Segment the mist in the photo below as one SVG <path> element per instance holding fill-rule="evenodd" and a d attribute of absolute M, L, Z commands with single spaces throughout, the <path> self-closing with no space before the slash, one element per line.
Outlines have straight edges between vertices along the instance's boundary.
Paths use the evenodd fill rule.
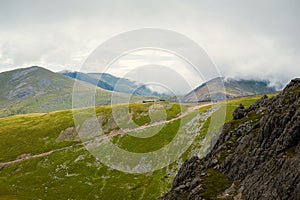
<path fill-rule="evenodd" d="M 190 38 L 202 47 L 218 68 L 222 76 L 226 77 L 265 80 L 270 80 L 270 84 L 279 88 L 286 84 L 289 80 L 300 75 L 299 56 L 300 50 L 299 1 L 295 0 L 282 1 L 278 0 L 272 1 L 261 0 L 249 1 L 179 1 L 140 1 L 136 0 L 130 1 L 71 1 L 37 1 L 33 0 L 23 1 L 2 1 L 0 9 L 0 71 L 5 71 L 17 68 L 38 65 L 54 71 L 58 71 L 67 69 L 80 71 L 83 63 L 94 49 L 113 36 L 124 32 L 147 27 L 153 27 L 171 30 L 182 34 Z M 192 87 L 203 81 L 199 79 L 192 83 Z M 130 68 L 130 64 L 119 66 Z M 184 73 L 178 68 L 177 74 Z M 113 72 L 118 75 L 118 69 Z"/>

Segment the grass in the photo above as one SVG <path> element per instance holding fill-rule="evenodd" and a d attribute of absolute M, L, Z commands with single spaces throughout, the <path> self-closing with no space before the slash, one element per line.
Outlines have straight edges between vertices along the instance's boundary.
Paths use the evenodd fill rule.
<path fill-rule="evenodd" d="M 0 168 L 0 198 L 39 198 L 43 199 L 47 197 L 65 199 L 80 199 L 84 198 L 93 199 L 97 198 L 102 199 L 133 199 L 144 195 L 144 199 L 152 199 L 156 197 L 161 193 L 166 191 L 170 187 L 171 177 L 166 178 L 166 169 L 157 171 L 152 174 L 138 175 L 128 174 L 110 169 L 100 163 L 87 151 L 79 145 L 66 150 L 55 152 L 48 156 L 37 158 Z M 58 111 L 45 114 L 31 114 L 14 116 L 0 119 L 0 162 L 13 160 L 25 153 L 29 153 L 33 155 L 49 151 L 55 149 L 72 145 L 79 143 L 78 141 L 71 141 L 55 142 L 61 131 L 73 126 L 72 111 Z M 138 121 L 142 125 L 149 122 L 149 112 L 145 113 L 151 105 L 149 104 L 136 104 L 129 104 L 130 111 L 135 113 L 132 120 Z M 170 119 L 178 115 L 181 110 L 179 105 L 174 104 L 162 103 L 166 110 L 167 119 Z M 111 115 L 112 110 L 123 105 L 116 105 L 114 106 L 104 106 L 96 108 L 96 114 L 107 117 Z M 88 109 L 78 109 L 79 112 L 88 114 Z M 84 156 L 83 160 L 76 162 L 74 161 L 80 156 Z"/>
<path fill-rule="evenodd" d="M 146 135 L 151 135 L 153 131 L 158 133 L 151 137 L 141 138 L 132 136 L 132 134 L 140 135 L 138 134 L 141 134 L 137 132 L 135 133 L 131 133 L 131 135 L 128 135 L 128 134 L 113 140 L 118 146 L 119 147 L 128 151 L 138 153 L 152 152 L 161 148 L 168 144 L 175 136 L 180 131 L 179 128 L 181 125 L 181 120 L 183 120 L 183 124 L 185 124 L 191 120 L 197 113 L 198 112 L 193 112 L 193 113 L 187 116 L 182 119 L 181 118 L 174 121 L 170 123 L 165 124 L 161 129 L 162 130 L 157 131 L 157 127 L 151 127 L 144 130 L 143 129 L 143 134 Z"/>
<path fill-rule="evenodd" d="M 211 169 L 207 169 L 205 173 L 207 174 L 207 175 L 203 177 L 201 182 L 203 187 L 203 191 L 200 192 L 200 196 L 209 199 L 217 199 L 217 196 L 221 194 L 224 190 L 231 186 L 232 182 L 226 177 L 223 174 L 216 170 L 209 168 Z"/>
<path fill-rule="evenodd" d="M 32 114 L 15 116 L 1 119 L 0 122 L 0 161 L 2 162 L 16 159 L 20 155 L 25 153 L 36 154 L 49 151 L 53 149 L 59 148 L 70 145 L 76 143 L 76 141 L 65 142 L 57 143 L 55 140 L 59 135 L 61 131 L 71 126 L 74 126 L 72 118 L 71 111 L 64 111 L 60 112 L 45 114 Z"/>
<path fill-rule="evenodd" d="M 116 144 L 121 148 L 128 151 L 138 153 L 142 153 L 151 152 L 159 149 L 163 147 L 169 143 L 173 138 L 176 134 L 180 125 L 180 120 L 176 120 L 176 121 L 170 124 L 166 124 L 158 133 L 151 137 L 145 138 L 140 138 L 129 135 L 125 135 L 117 140 L 115 140 Z M 152 133 L 153 129 L 154 128 L 148 128 L 150 129 L 145 131 L 148 132 Z"/>
<path fill-rule="evenodd" d="M 285 152 L 285 156 L 289 158 L 291 158 L 295 157 L 296 153 L 296 146 L 290 148 Z"/>
<path fill-rule="evenodd" d="M 152 122 L 171 119 L 175 117 L 180 113 L 186 111 L 186 110 L 188 106 L 178 104 L 174 103 L 169 103 L 164 102 L 160 103 L 154 103 L 156 104 L 150 103 L 146 103 L 142 104 L 138 103 L 132 104 L 129 105 L 129 112 L 134 114 L 132 116 L 134 122 L 139 126 Z M 150 107 L 153 107 L 153 112 L 149 115 L 148 111 Z"/>
<path fill-rule="evenodd" d="M 130 199 L 141 195 L 146 186 L 151 185 L 151 182 L 159 178 L 159 174 L 151 176 L 145 175 L 130 175 L 114 170 L 109 169 L 98 162 L 86 151 L 81 148 L 77 147 L 72 149 L 52 154 L 44 158 L 35 159 L 14 165 L 8 166 L 1 170 L 1 177 L 12 177 L 0 179 L 1 188 L 0 189 L 0 194 L 11 195 L 15 195 L 19 197 L 33 198 L 39 198 L 43 199 L 48 197 L 63 199 L 80 199 L 84 198 L 89 199 Z M 83 160 L 76 162 L 74 161 L 81 155 L 85 156 Z"/>
<path fill-rule="evenodd" d="M 97 160 L 76 141 L 56 141 L 62 130 L 74 126 L 72 111 L 61 111 L 44 114 L 31 114 L 14 116 L 0 119 L 0 162 L 13 160 L 25 153 L 37 154 L 63 147 L 77 145 L 64 150 L 55 152 L 50 155 L 17 163 L 0 168 L 0 199 L 45 199 L 49 198 L 56 199 L 155 199 L 171 188 L 171 184 L 180 164 L 192 155 L 195 149 L 203 147 L 202 141 L 207 137 L 213 137 L 206 132 L 217 130 L 222 124 L 221 109 L 226 109 L 225 121 L 230 120 L 232 111 L 241 103 L 247 106 L 259 98 L 259 97 L 244 98 L 229 101 L 226 108 L 225 103 L 219 103 L 220 109 L 209 118 L 204 124 L 194 143 L 189 148 L 177 161 L 164 168 L 151 173 L 143 174 L 128 174 L 106 167 Z M 188 121 L 194 117 L 196 112 L 193 112 L 185 117 L 174 121 L 164 126 L 157 134 L 147 138 L 138 138 L 128 135 L 121 137 L 116 137 L 112 140 L 121 148 L 135 152 L 146 152 L 158 149 L 171 141 L 178 129 L 179 123 Z M 129 105 L 129 109 L 134 122 L 140 125 L 148 124 L 150 119 L 159 120 L 159 116 L 154 112 L 149 116 L 148 109 L 155 104 L 134 103 Z M 113 109 L 124 109 L 124 105 L 114 105 L 113 107 L 107 106 L 96 107 L 95 111 L 98 116 L 102 116 L 107 120 L 102 123 L 106 127 Z M 165 118 L 172 119 L 181 112 L 179 104 L 159 103 L 165 111 Z M 207 179 L 207 184 L 218 184 L 219 179 L 224 182 L 217 187 L 219 191 L 227 181 L 216 172 L 211 172 L 216 179 Z M 78 109 L 77 112 L 88 113 L 88 109 Z M 212 119 L 218 123 L 213 126 L 209 126 Z M 208 106 L 199 110 L 203 111 L 212 106 Z M 182 110 L 186 110 L 189 106 L 184 106 Z M 149 134 L 153 129 L 149 128 Z"/>

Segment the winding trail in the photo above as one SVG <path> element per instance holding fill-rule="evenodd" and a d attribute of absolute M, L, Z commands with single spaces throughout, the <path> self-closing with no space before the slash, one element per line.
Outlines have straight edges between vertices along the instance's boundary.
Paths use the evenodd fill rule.
<path fill-rule="evenodd" d="M 104 138 L 108 138 L 110 139 L 118 135 L 124 135 L 131 132 L 137 132 L 145 129 L 148 128 L 156 126 L 170 123 L 175 121 L 186 116 L 190 113 L 196 110 L 206 106 L 212 105 L 212 103 L 206 103 L 208 104 L 203 104 L 191 107 L 190 107 L 185 111 L 181 113 L 177 116 L 171 119 L 167 120 L 159 121 L 148 124 L 143 125 L 135 128 L 129 128 L 117 130 L 114 130 L 107 134 L 99 136 L 99 137 Z"/>
<path fill-rule="evenodd" d="M 151 123 L 152 124 L 147 124 L 140 126 L 136 128 L 130 129 L 122 129 L 122 131 L 126 133 L 130 132 L 134 132 L 142 130 L 146 128 L 147 128 L 151 127 L 168 123 L 170 123 L 184 117 L 195 110 L 199 109 L 206 106 L 212 105 L 212 103 L 207 103 L 209 104 L 204 104 L 191 107 L 190 107 L 185 111 L 181 113 L 175 117 L 171 119 L 163 121 L 159 121 Z"/>
<path fill-rule="evenodd" d="M 177 116 L 174 118 L 168 120 L 160 121 L 148 124 L 143 125 L 135 128 L 130 129 L 130 128 L 118 130 L 114 130 L 112 131 L 108 134 L 102 135 L 97 137 L 97 139 L 101 139 L 105 138 L 110 139 L 118 135 L 122 135 L 126 134 L 130 132 L 135 132 L 140 131 L 147 128 L 164 124 L 170 123 L 186 116 L 190 113 L 196 110 L 206 106 L 212 105 L 212 103 L 206 103 L 208 104 L 203 104 L 190 107 L 185 111 L 181 113 Z M 25 157 L 16 159 L 11 161 L 5 162 L 0 163 L 0 167 L 4 167 L 9 165 L 18 163 L 23 161 L 41 157 L 47 156 L 55 152 L 62 151 L 73 148 L 73 147 L 78 146 L 82 146 L 85 144 L 90 142 L 92 140 L 87 141 L 69 146 L 51 150 L 51 151 L 33 155 L 26 155 Z"/>
<path fill-rule="evenodd" d="M 55 152 L 66 150 L 76 146 L 82 146 L 82 143 L 78 144 L 76 144 L 69 146 L 56 149 L 46 152 L 40 154 L 32 155 L 27 155 L 27 156 L 23 158 L 19 158 L 15 160 L 11 161 L 5 162 L 0 163 L 0 167 L 1 167 L 17 163 L 27 160 L 28 160 L 41 157 L 47 156 Z"/>

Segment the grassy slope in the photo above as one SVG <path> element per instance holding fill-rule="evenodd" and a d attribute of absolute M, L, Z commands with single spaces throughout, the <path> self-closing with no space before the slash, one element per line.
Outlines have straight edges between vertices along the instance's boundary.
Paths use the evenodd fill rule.
<path fill-rule="evenodd" d="M 209 126 L 209 120 L 206 121 L 197 140 L 182 157 L 180 161 L 160 170 L 147 174 L 140 175 L 128 174 L 110 169 L 100 163 L 76 141 L 55 142 L 59 136 L 60 132 L 73 125 L 72 116 L 71 111 L 60 111 L 55 113 L 21 115 L 0 119 L 0 162 L 14 160 L 20 155 L 26 153 L 36 154 L 59 148 L 65 146 L 78 145 L 65 150 L 56 152 L 50 155 L 25 161 L 0 168 L 0 198 L 37 198 L 82 199 L 154 199 L 171 187 L 171 182 L 175 173 L 171 174 L 168 172 L 177 170 L 180 162 L 188 158 L 193 154 L 193 150 L 199 148 L 199 141 L 203 140 Z M 242 102 L 247 106 L 260 97 L 255 97 L 238 99 L 228 102 L 226 121 L 230 120 L 233 109 Z M 117 143 L 125 149 L 136 145 L 138 141 L 124 136 Z M 150 104 L 132 104 L 131 109 L 136 113 L 143 113 Z M 139 122 L 139 124 L 145 124 L 149 122 L 149 116 L 143 114 L 134 116 L 134 120 Z M 96 108 L 98 115 L 109 116 L 111 111 L 109 106 Z M 175 117 L 179 112 L 177 104 L 172 104 L 173 107 L 167 111 L 167 115 L 171 118 Z M 153 150 L 153 148 L 159 148 L 154 144 L 161 144 L 161 136 L 155 136 L 151 142 L 148 150 Z M 177 121 L 174 121 L 160 133 L 163 135 L 169 133 L 176 125 Z M 136 146 L 136 149 L 129 150 L 143 151 L 143 146 Z M 217 129 L 222 125 L 221 123 L 212 129 Z M 217 118 L 219 110 L 214 114 Z M 128 145 L 130 141 L 132 145 Z"/>
<path fill-rule="evenodd" d="M 0 73 L 0 117 L 3 117 L 12 115 L 30 113 L 49 112 L 57 110 L 72 109 L 72 95 L 74 83 L 74 79 L 61 75 L 39 67 L 30 67 L 32 68 L 19 69 L 7 72 Z M 112 92 L 97 87 L 95 97 L 96 105 L 106 105 L 111 103 Z M 94 90 L 94 86 L 83 82 L 79 82 L 81 90 Z M 127 98 L 128 94 L 119 93 L 115 93 L 115 96 L 119 99 L 124 100 Z M 136 96 L 132 96 L 131 102 L 140 101 L 145 97 Z"/>

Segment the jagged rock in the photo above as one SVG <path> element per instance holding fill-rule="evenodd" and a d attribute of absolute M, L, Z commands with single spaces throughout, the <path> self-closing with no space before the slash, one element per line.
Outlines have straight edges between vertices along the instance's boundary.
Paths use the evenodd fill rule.
<path fill-rule="evenodd" d="M 253 111 L 258 111 L 259 108 L 264 108 L 264 106 L 268 100 L 268 96 L 266 95 L 263 96 L 263 97 L 258 100 L 253 104 L 247 108 L 245 108 L 243 104 L 240 104 L 234 111 L 232 115 L 234 120 L 243 118 L 244 117 L 249 113 Z"/>
<path fill-rule="evenodd" d="M 214 197 L 202 195 L 204 191 L 217 187 L 223 180 L 216 180 L 216 185 L 205 185 L 205 180 L 208 176 L 207 170 L 213 169 L 222 174 L 230 180 L 235 183 L 234 188 L 225 189 L 219 195 L 228 195 L 223 197 L 234 199 L 279 199 L 288 200 L 299 199 L 300 195 L 300 78 L 291 81 L 282 92 L 278 95 L 269 99 L 265 95 L 249 107 L 245 108 L 241 105 L 236 109 L 233 116 L 234 121 L 225 124 L 219 137 L 211 151 L 205 157 L 201 159 L 194 157 L 188 160 L 183 164 L 174 180 L 172 189 L 160 199 L 202 199 L 217 198 L 218 193 Z M 175 188 L 190 181 L 190 187 L 185 187 L 178 193 L 173 192 Z M 215 174 L 210 174 L 210 178 L 214 178 Z"/>
<path fill-rule="evenodd" d="M 173 188 L 178 187 L 182 180 L 186 180 L 188 177 L 188 175 L 193 174 L 194 171 L 196 166 L 197 166 L 197 162 L 199 159 L 198 157 L 194 156 L 186 162 L 184 163 L 183 164 L 179 170 L 180 174 L 179 172 L 173 182 Z"/>
<path fill-rule="evenodd" d="M 195 188 L 201 181 L 202 180 L 198 177 L 194 178 L 196 179 L 193 179 L 190 185 L 190 188 Z"/>
<path fill-rule="evenodd" d="M 202 190 L 203 192 L 203 188 L 202 185 L 198 185 L 198 186 L 192 189 L 187 198 L 189 200 L 199 200 L 203 199 L 198 195 Z"/>
<path fill-rule="evenodd" d="M 262 107 L 266 104 L 268 100 L 268 96 L 266 95 L 265 95 L 262 97 L 253 104 L 249 106 L 246 110 L 246 113 L 248 113 L 254 110 L 258 110 L 258 108 Z"/>
<path fill-rule="evenodd" d="M 246 113 L 244 105 L 240 104 L 239 107 L 237 107 L 234 111 L 232 115 L 233 115 L 233 119 L 240 119 L 244 117 Z"/>

